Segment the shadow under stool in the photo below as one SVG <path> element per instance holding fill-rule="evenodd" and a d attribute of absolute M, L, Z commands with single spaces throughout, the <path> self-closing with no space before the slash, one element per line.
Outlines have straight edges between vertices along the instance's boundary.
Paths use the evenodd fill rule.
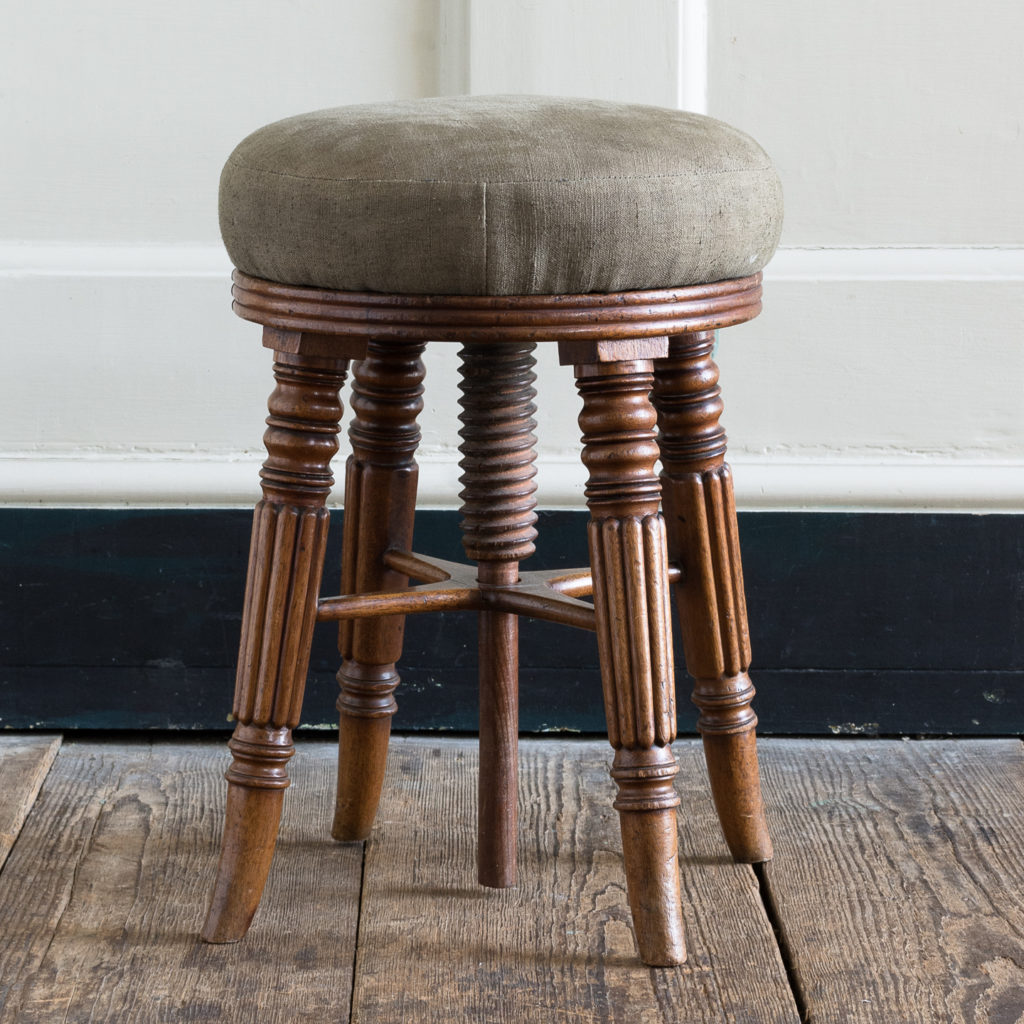
<path fill-rule="evenodd" d="M 239 940 L 257 909 L 272 859 L 316 621 L 339 621 L 340 747 L 334 838 L 360 841 L 370 833 L 382 787 L 405 615 L 465 608 L 478 612 L 480 679 L 479 880 L 486 886 L 510 886 L 516 877 L 517 622 L 522 614 L 596 632 L 628 890 L 640 957 L 652 966 L 685 960 L 677 856 L 674 739 L 676 728 L 669 595 L 674 588 L 715 803 L 729 849 L 740 862 L 771 858 L 759 787 L 746 616 L 733 494 L 712 348 L 716 329 L 750 320 L 761 310 L 761 269 L 775 249 L 782 220 L 778 176 L 756 142 L 720 121 L 674 110 L 585 100 L 509 96 L 455 97 L 323 110 L 277 122 L 249 135 L 230 156 L 221 180 L 220 225 L 235 271 L 234 310 L 263 328 L 263 344 L 276 352 L 260 501 L 255 511 L 238 666 L 225 830 L 214 893 L 202 936 L 213 943 Z M 556 575 L 519 570 L 535 548 L 533 354 L 537 343 L 557 344 L 560 364 L 571 367 L 580 397 L 590 567 Z M 470 567 L 412 552 L 421 407 L 426 343 L 461 343 L 462 532 Z M 352 362 L 341 597 L 319 597 L 343 385 Z"/>

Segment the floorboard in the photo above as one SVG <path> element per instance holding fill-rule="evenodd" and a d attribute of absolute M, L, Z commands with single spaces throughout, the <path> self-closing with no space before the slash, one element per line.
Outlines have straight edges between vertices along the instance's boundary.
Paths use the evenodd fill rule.
<path fill-rule="evenodd" d="M 637 963 L 629 924 L 607 746 L 604 742 L 527 741 L 522 744 L 520 886 L 508 891 L 482 890 L 474 880 L 476 745 L 474 741 L 400 737 L 393 742 L 382 812 L 368 845 L 338 846 L 326 836 L 333 798 L 334 745 L 306 740 L 293 762 L 281 839 L 262 908 L 247 939 L 234 946 L 206 947 L 195 938 L 212 881 L 221 826 L 226 756 L 222 743 L 78 742 L 7 736 L 0 738 L 0 828 L 15 838 L 0 873 L 0 1024 L 48 1022 L 347 1022 L 380 1024 L 580 1022 L 797 1024 L 805 1007 L 809 1024 L 1024 1024 L 1024 748 L 1016 741 L 766 741 L 762 745 L 766 797 L 777 857 L 761 874 L 728 861 L 713 813 L 698 743 L 679 743 L 680 839 L 690 960 L 678 969 L 646 969 Z"/>
<path fill-rule="evenodd" d="M 389 1021 L 545 1022 L 744 1022 L 797 1024 L 798 1015 L 752 869 L 729 862 L 713 813 L 695 743 L 679 743 L 684 805 L 681 852 L 690 954 L 688 964 L 676 969 L 647 969 L 637 962 L 623 882 L 617 815 L 611 805 L 615 790 L 608 773 L 612 750 L 603 743 L 532 741 L 520 745 L 520 884 L 511 890 L 483 890 L 475 882 L 476 742 L 408 739 L 393 743 L 387 787 L 375 831 L 368 844 L 352 1024 Z"/>
<path fill-rule="evenodd" d="M 774 741 L 763 743 L 763 768 L 776 858 L 765 870 L 767 886 L 811 1024 L 1024 1024 L 1024 747 L 1016 740 L 964 741 Z"/>
<path fill-rule="evenodd" d="M 4 863 L 38 794 L 40 788 L 57 754 L 62 737 L 51 735 L 0 735 L 0 869 Z"/>
<path fill-rule="evenodd" d="M 232 946 L 207 946 L 196 938 L 211 884 L 221 826 L 226 752 L 221 744 L 65 744 L 0 877 L 0 919 L 10 937 L 0 952 L 0 1021 L 21 1024 L 58 1021 L 198 1021 L 321 1022 L 348 1019 L 363 848 L 333 844 L 327 835 L 336 755 L 328 745 L 315 744 L 293 761 L 295 785 L 287 800 L 278 856 L 261 910 L 246 941 Z"/>

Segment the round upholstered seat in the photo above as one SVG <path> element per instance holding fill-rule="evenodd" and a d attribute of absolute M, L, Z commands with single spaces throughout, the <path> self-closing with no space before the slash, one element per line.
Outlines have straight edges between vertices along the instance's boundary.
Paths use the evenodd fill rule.
<path fill-rule="evenodd" d="M 753 139 L 726 124 L 704 116 L 657 107 L 549 97 L 495 96 L 442 98 L 334 108 L 288 118 L 255 131 L 234 150 L 223 171 L 220 190 L 221 231 L 234 265 L 247 274 L 281 283 L 347 291 L 450 295 L 580 294 L 689 286 L 747 276 L 761 269 L 775 250 L 782 223 L 781 188 L 771 161 Z"/>

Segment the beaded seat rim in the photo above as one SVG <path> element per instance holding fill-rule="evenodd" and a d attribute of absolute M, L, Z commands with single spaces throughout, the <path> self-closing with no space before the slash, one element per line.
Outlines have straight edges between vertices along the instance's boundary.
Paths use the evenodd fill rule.
<path fill-rule="evenodd" d="M 234 312 L 243 319 L 280 330 L 346 337 L 432 341 L 547 341 L 636 339 L 719 329 L 752 320 L 761 310 L 762 274 L 706 284 L 654 290 L 568 295 L 485 296 L 397 294 L 341 291 L 269 281 L 234 270 L 232 291 Z"/>

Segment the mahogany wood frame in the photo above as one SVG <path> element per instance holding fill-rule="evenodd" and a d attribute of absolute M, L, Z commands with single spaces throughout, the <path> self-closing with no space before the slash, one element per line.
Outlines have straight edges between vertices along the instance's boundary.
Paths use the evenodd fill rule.
<path fill-rule="evenodd" d="M 262 499 L 255 512 L 236 689 L 226 823 L 214 893 L 202 936 L 213 943 L 240 940 L 257 909 L 272 859 L 315 621 L 339 622 L 339 778 L 333 837 L 344 841 L 368 836 L 382 787 L 405 615 L 443 609 L 479 612 L 481 769 L 478 874 L 486 886 L 512 886 L 516 873 L 517 620 L 523 614 L 596 631 L 629 897 L 640 956 L 649 965 L 680 964 L 685 958 L 676 845 L 675 717 L 668 585 L 676 585 L 687 665 L 692 676 L 716 807 L 728 845 L 737 860 L 758 861 L 771 857 L 757 770 L 747 628 L 731 478 L 726 464 L 717 369 L 711 359 L 714 329 L 750 320 L 760 311 L 761 275 L 689 288 L 582 296 L 419 296 L 346 293 L 260 281 L 235 271 L 233 293 L 237 315 L 263 325 L 264 345 L 274 350 L 276 387 L 270 398 Z M 574 366 L 588 479 L 590 569 L 558 573 L 520 572 L 519 563 L 534 551 L 533 348 L 540 341 L 558 342 L 561 364 Z M 463 535 L 470 566 L 429 558 L 411 551 L 425 342 L 461 342 Z M 354 367 L 341 596 L 318 598 L 341 405 L 338 395 L 352 359 Z"/>

